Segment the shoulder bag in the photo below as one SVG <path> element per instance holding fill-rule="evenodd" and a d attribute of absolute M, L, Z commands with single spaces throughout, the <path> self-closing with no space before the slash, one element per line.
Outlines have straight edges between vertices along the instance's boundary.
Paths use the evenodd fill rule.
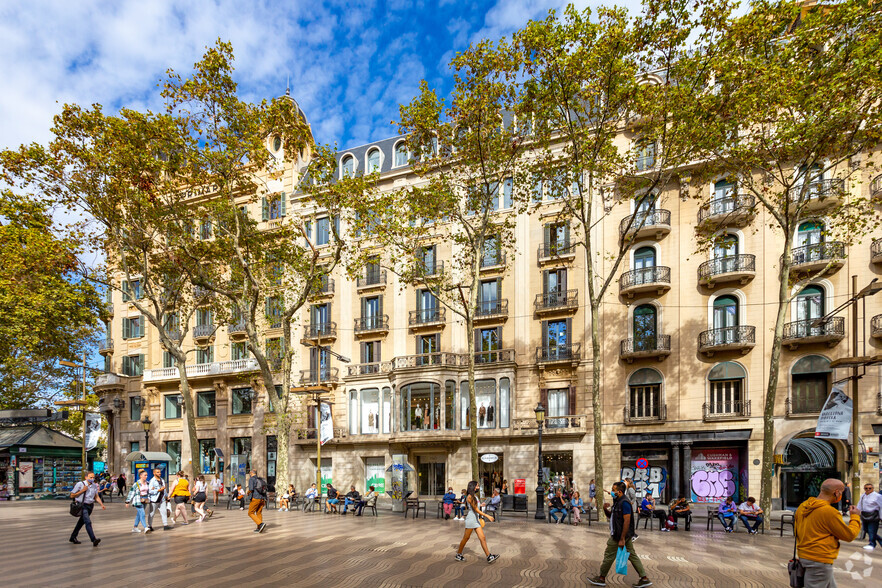
<path fill-rule="evenodd" d="M 794 515 L 794 522 L 793 526 L 794 532 L 794 540 L 793 557 L 788 563 L 788 569 L 790 580 L 790 588 L 804 588 L 804 583 L 805 569 L 797 556 L 797 543 L 798 539 L 796 529 L 796 515 Z M 811 513 L 809 513 L 803 517 L 804 522 Z"/>
<path fill-rule="evenodd" d="M 70 511 L 70 515 L 74 517 L 79 518 L 82 514 L 83 508 L 84 508 L 83 504 L 85 493 L 81 496 L 83 496 L 83 501 L 79 501 L 75 498 L 71 498 Z"/>

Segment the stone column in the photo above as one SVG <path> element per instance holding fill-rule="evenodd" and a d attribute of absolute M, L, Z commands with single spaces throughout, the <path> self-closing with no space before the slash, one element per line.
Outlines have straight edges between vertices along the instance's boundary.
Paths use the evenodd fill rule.
<path fill-rule="evenodd" d="M 681 441 L 671 441 L 672 453 L 672 465 L 670 474 L 671 492 L 671 496 L 672 500 L 678 498 L 680 494 L 680 475 L 681 471 L 680 450 Z"/>
<path fill-rule="evenodd" d="M 689 499 L 691 492 L 691 466 L 692 456 L 691 441 L 684 441 L 682 445 L 683 454 L 682 473 L 682 484 L 681 493 Z"/>

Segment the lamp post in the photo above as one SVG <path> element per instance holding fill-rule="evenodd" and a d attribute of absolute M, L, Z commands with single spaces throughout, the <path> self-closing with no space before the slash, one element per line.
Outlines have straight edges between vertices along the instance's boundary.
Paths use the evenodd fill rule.
<path fill-rule="evenodd" d="M 153 424 L 149 417 L 149 415 L 145 415 L 141 421 L 141 423 L 144 429 L 145 437 L 145 452 L 149 452 L 149 433 L 151 425 Z"/>
<path fill-rule="evenodd" d="M 857 289 L 857 275 L 853 275 L 851 287 L 852 291 L 852 296 L 835 309 L 819 319 L 814 319 L 810 325 L 814 328 L 823 327 L 833 316 L 847 307 L 851 306 L 852 330 L 852 357 L 831 362 L 831 367 L 851 367 L 852 374 L 848 378 L 852 383 L 852 485 L 852 497 L 860 488 L 860 456 L 859 379 L 864 375 L 858 373 L 858 368 L 877 363 L 877 359 L 858 356 L 858 331 L 857 302 L 882 291 L 882 283 L 878 282 L 879 278 L 874 278 L 869 284 L 859 291 Z M 866 335 L 864 335 L 864 351 L 866 348 Z"/>
<path fill-rule="evenodd" d="M 535 519 L 541 520 L 546 518 L 544 510 L 544 495 L 542 461 L 542 431 L 545 419 L 545 408 L 540 402 L 534 410 L 536 420 L 538 427 L 538 460 L 537 481 L 536 496 L 537 501 Z"/>

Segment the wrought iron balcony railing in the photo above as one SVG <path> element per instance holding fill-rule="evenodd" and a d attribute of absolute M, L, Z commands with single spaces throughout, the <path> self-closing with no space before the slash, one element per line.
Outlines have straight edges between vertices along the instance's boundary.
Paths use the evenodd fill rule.
<path fill-rule="evenodd" d="M 698 269 L 698 276 L 700 280 L 708 280 L 716 276 L 732 273 L 755 273 L 755 255 L 749 254 L 739 254 L 712 259 L 705 262 L 700 265 Z"/>
<path fill-rule="evenodd" d="M 574 309 L 578 308 L 578 289 L 565 290 L 567 291 L 558 290 L 554 290 L 541 294 L 537 294 L 534 304 L 535 310 L 538 312 L 557 310 Z"/>
<path fill-rule="evenodd" d="M 666 227 L 669 229 L 671 225 L 671 211 L 664 209 L 656 209 L 648 211 L 642 211 L 626 217 L 620 223 L 620 235 L 623 236 L 639 233 L 642 229 L 652 227 Z"/>
<path fill-rule="evenodd" d="M 363 317 L 354 319 L 354 329 L 355 333 L 360 333 L 374 331 L 385 330 L 389 330 L 389 316 L 384 314 L 383 316 L 378 315 Z"/>
<path fill-rule="evenodd" d="M 550 345 L 544 346 L 537 348 L 536 355 L 536 359 L 537 363 L 541 363 L 561 361 L 577 361 L 581 359 L 581 343 L 570 343 L 572 344 Z"/>

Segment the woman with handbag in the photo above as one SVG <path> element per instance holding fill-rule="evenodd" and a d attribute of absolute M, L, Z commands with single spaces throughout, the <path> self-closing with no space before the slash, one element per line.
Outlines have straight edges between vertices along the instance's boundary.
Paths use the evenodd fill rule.
<path fill-rule="evenodd" d="M 194 511 L 201 516 L 196 522 L 202 522 L 205 518 L 210 517 L 214 512 L 210 509 L 205 509 L 205 503 L 207 500 L 207 485 L 204 479 L 204 476 L 199 475 L 194 483 L 193 495 Z"/>
<path fill-rule="evenodd" d="M 494 520 L 492 516 L 481 511 L 479 502 L 475 494 L 477 486 L 477 481 L 470 481 L 467 488 L 466 499 L 466 504 L 469 508 L 465 518 L 465 532 L 455 556 L 456 561 L 466 561 L 462 553 L 465 546 L 470 538 L 473 530 L 476 532 L 487 559 L 488 564 L 492 563 L 497 560 L 499 556 L 495 554 L 491 554 L 487 546 L 486 539 L 483 531 L 484 523 L 483 519 Z M 479 514 L 482 519 L 477 518 Z"/>
<path fill-rule="evenodd" d="M 186 509 L 186 504 L 190 499 L 189 482 L 186 475 L 182 470 L 177 473 L 178 478 L 172 491 L 170 496 L 175 504 L 175 508 L 173 517 L 172 524 L 176 523 L 178 516 L 182 516 L 184 525 L 188 524 Z"/>
<path fill-rule="evenodd" d="M 135 519 L 132 533 L 140 533 L 142 532 L 137 525 L 142 524 L 145 533 L 150 531 L 147 523 L 146 514 L 146 506 L 148 503 L 149 484 L 147 480 L 147 471 L 143 469 L 139 471 L 139 476 L 138 480 L 134 482 L 128 493 L 125 505 L 127 509 L 130 505 L 135 508 Z"/>
<path fill-rule="evenodd" d="M 864 494 L 862 494 L 857 505 L 860 515 L 861 522 L 868 538 L 869 543 L 863 548 L 866 550 L 874 550 L 878 542 L 882 542 L 878 535 L 880 523 L 880 515 L 882 515 L 882 495 L 874 491 L 874 486 L 868 483 L 864 485 Z"/>

